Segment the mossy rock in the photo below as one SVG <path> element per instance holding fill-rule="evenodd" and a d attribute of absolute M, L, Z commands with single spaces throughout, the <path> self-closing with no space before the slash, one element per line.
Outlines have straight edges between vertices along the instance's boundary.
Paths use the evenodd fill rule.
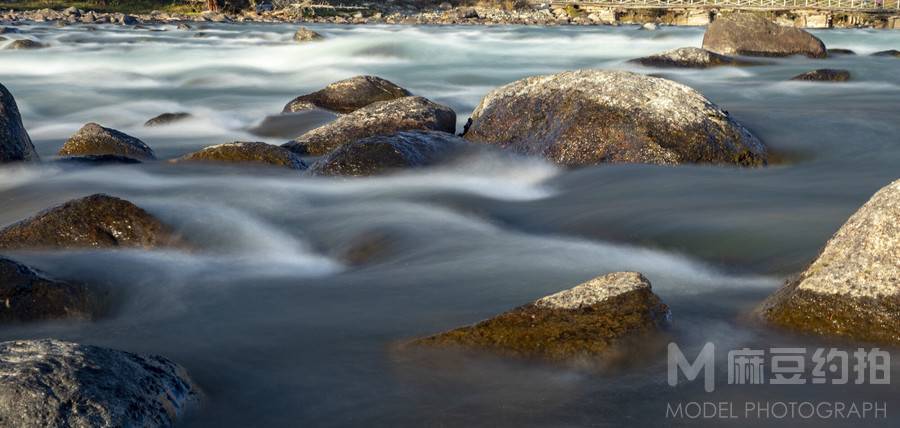
<path fill-rule="evenodd" d="M 900 257 L 900 179 L 879 191 L 848 220 L 828 242 L 823 250 L 804 272 L 766 300 L 758 310 L 760 317 L 774 325 L 802 332 L 896 345 L 900 344 Z"/>
<path fill-rule="evenodd" d="M 411 346 L 444 347 L 490 351 L 498 354 L 522 358 L 561 361 L 600 356 L 621 342 L 658 332 L 668 326 L 670 319 L 668 307 L 652 292 L 650 282 L 640 274 L 633 272 L 618 272 L 599 277 L 568 290 L 548 296 L 476 324 L 413 341 Z"/>
<path fill-rule="evenodd" d="M 139 248 L 182 247 L 186 246 L 182 240 L 172 229 L 144 210 L 128 201 L 103 194 L 96 194 L 67 202 L 0 230 L 0 249 L 63 249 L 135 247 Z"/>

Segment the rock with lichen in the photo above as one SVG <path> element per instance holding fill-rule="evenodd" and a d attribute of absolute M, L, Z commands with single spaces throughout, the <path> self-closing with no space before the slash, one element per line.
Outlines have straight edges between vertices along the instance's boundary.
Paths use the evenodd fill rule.
<path fill-rule="evenodd" d="M 10 162 L 21 162 L 38 161 L 39 157 L 28 134 L 23 125 L 16 101 L 13 96 L 4 85 L 0 84 L 0 164 Z"/>
<path fill-rule="evenodd" d="M 647 67 L 676 68 L 708 68 L 720 66 L 747 66 L 762 65 L 759 62 L 749 61 L 715 53 L 705 49 L 690 47 L 685 47 L 671 50 L 645 57 L 630 60 L 629 62 L 636 63 Z"/>
<path fill-rule="evenodd" d="M 640 274 L 633 272 L 618 272 L 599 277 L 567 290 L 546 297 L 478 323 L 414 341 L 413 345 L 433 347 L 449 347 L 492 351 L 506 355 L 553 360 L 565 360 L 600 355 L 622 341 L 654 333 L 666 327 L 670 321 L 669 309 L 652 291 L 650 282 Z"/>
<path fill-rule="evenodd" d="M 827 54 L 825 44 L 819 39 L 803 29 L 792 27 L 781 26 L 761 15 L 750 13 L 736 13 L 728 15 L 721 16 L 710 23 L 704 35 L 702 48 L 724 55 L 739 55 L 779 57 L 797 55 L 803 55 L 814 58 L 824 58 Z"/>
<path fill-rule="evenodd" d="M 341 116 L 332 122 L 307 132 L 282 146 L 300 155 L 323 155 L 346 144 L 369 137 L 392 134 L 404 131 L 429 130 L 453 133 L 456 127 L 456 113 L 449 107 L 435 103 L 422 97 L 412 96 L 393 100 L 376 102 L 348 114 Z"/>
<path fill-rule="evenodd" d="M 201 395 L 183 367 L 163 357 L 138 354 L 50 339 L 35 340 L 19 340 L 0 343 L 0 425 L 14 427 L 171 427 L 192 408 L 198 406 Z"/>
<path fill-rule="evenodd" d="M 317 32 L 316 32 L 305 27 L 301 27 L 294 33 L 293 40 L 297 42 L 304 42 L 315 41 L 323 39 L 323 36 Z"/>
<path fill-rule="evenodd" d="M 282 147 L 261 142 L 234 142 L 206 147 L 199 151 L 191 153 L 173 161 L 177 163 L 182 162 L 205 162 L 228 163 L 251 164 L 266 165 L 301 170 L 308 168 L 301 158 L 289 150 Z"/>
<path fill-rule="evenodd" d="M 378 101 L 387 101 L 412 95 L 409 91 L 389 81 L 376 76 L 357 76 L 351 78 L 335 82 L 318 91 L 295 98 L 284 107 L 283 112 L 288 113 L 314 109 L 318 108 L 340 113 L 349 113 Z"/>
<path fill-rule="evenodd" d="M 325 156 L 311 166 L 310 172 L 316 175 L 365 176 L 375 175 L 400 170 L 430 166 L 445 160 L 453 154 L 466 146 L 466 141 L 452 134 L 438 131 L 409 131 L 390 135 L 370 137 L 343 145 Z"/>
<path fill-rule="evenodd" d="M 501 147 L 521 154 L 540 156 L 563 166 L 581 166 L 608 163 L 638 163 L 670 165 L 688 163 L 730 164 L 744 166 L 761 166 L 767 164 L 767 148 L 753 134 L 733 119 L 729 114 L 689 87 L 672 81 L 623 71 L 579 70 L 550 75 L 525 78 L 494 90 L 487 95 L 473 113 L 464 135 L 468 141 Z"/>
<path fill-rule="evenodd" d="M 58 153 L 61 156 L 111 155 L 125 156 L 141 160 L 152 160 L 156 158 L 152 149 L 142 141 L 136 138 L 114 129 L 104 127 L 96 123 L 87 123 L 66 141 Z"/>
<path fill-rule="evenodd" d="M 844 82 L 850 80 L 851 75 L 849 71 L 845 70 L 831 69 L 819 69 L 800 74 L 791 78 L 791 80 L 800 81 L 812 81 L 835 82 Z"/>
<path fill-rule="evenodd" d="M 139 207 L 125 200 L 103 194 L 97 194 L 73 200 L 6 227 L 0 230 L 0 249 L 38 249 L 131 247 L 144 248 L 173 247 L 183 246 L 182 240 L 170 227 Z"/>
<path fill-rule="evenodd" d="M 795 330 L 823 335 L 840 336 L 858 340 L 900 345 L 900 179 L 880 190 L 845 223 L 828 242 L 822 251 L 804 272 L 770 297 L 758 310 L 762 318 L 775 325 Z"/>
<path fill-rule="evenodd" d="M 23 322 L 58 319 L 90 319 L 97 315 L 101 306 L 98 296 L 82 284 L 52 279 L 39 272 L 13 260 L 0 256 L 0 323 L 9 322 Z"/>

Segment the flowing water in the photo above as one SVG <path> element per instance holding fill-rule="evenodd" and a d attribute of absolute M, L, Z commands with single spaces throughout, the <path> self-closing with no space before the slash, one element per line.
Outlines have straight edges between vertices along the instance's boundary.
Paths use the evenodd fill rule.
<path fill-rule="evenodd" d="M 471 323 L 609 271 L 641 270 L 673 312 L 672 337 L 690 357 L 708 340 L 722 350 L 750 346 L 858 346 L 784 334 L 745 320 L 747 312 L 812 259 L 831 234 L 875 191 L 900 175 L 900 61 L 866 56 L 873 51 L 900 47 L 900 32 L 841 30 L 816 32 L 830 47 L 855 49 L 860 55 L 821 60 L 777 59 L 763 67 L 681 71 L 643 69 L 625 60 L 680 46 L 699 46 L 703 29 L 665 28 L 651 33 L 627 26 L 590 28 L 322 26 L 327 42 L 300 45 L 291 43 L 292 25 L 221 25 L 186 32 L 167 25 L 147 29 L 23 26 L 23 36 L 50 43 L 49 49 L 0 52 L 0 80 L 16 97 L 27 129 L 43 159 L 51 160 L 63 141 L 83 124 L 92 120 L 142 138 L 164 159 L 209 145 L 241 139 L 279 143 L 327 118 L 295 117 L 288 124 L 273 117 L 289 99 L 358 73 L 378 75 L 457 110 L 460 127 L 486 91 L 525 76 L 581 68 L 623 69 L 659 74 L 697 88 L 757 134 L 784 162 L 768 168 L 605 166 L 564 171 L 541 161 L 484 152 L 443 167 L 379 178 L 347 179 L 307 178 L 291 172 L 228 167 L 173 166 L 163 163 L 85 168 L 54 164 L 0 168 L 0 226 L 66 200 L 100 191 L 122 197 L 150 210 L 204 249 L 196 252 L 148 251 L 35 252 L 7 254 L 56 276 L 110 286 L 120 301 L 115 312 L 99 322 L 33 324 L 0 328 L 0 339 L 51 337 L 166 356 L 184 365 L 205 392 L 204 406 L 187 417 L 186 426 L 655 426 L 668 423 L 717 424 L 722 420 L 665 421 L 666 402 L 688 399 L 864 399 L 888 401 L 888 416 L 897 407 L 900 388 L 889 385 L 862 386 L 721 387 L 717 394 L 705 394 L 698 382 L 673 388 L 666 384 L 665 353 L 649 349 L 635 366 L 598 372 L 487 357 L 445 358 L 396 351 L 395 343 Z M 785 80 L 802 72 L 823 67 L 850 69 L 854 80 L 844 84 L 795 83 Z M 343 256 L 361 239 L 372 241 L 378 250 L 365 265 L 349 265 Z M 145 129 L 141 123 L 159 113 L 189 111 L 195 118 L 170 126 Z M 845 421 L 737 421 L 735 425 L 820 423 Z"/>

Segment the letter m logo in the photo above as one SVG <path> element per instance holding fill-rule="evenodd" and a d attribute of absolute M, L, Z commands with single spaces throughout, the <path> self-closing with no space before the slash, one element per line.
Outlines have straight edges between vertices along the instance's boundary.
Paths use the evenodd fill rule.
<path fill-rule="evenodd" d="M 713 392 L 715 388 L 714 370 L 715 362 L 715 347 L 713 343 L 709 342 L 704 345 L 696 359 L 693 363 L 689 363 L 687 359 L 681 351 L 677 344 L 673 343 L 669 343 L 668 348 L 668 384 L 671 386 L 677 386 L 679 377 L 679 371 L 684 374 L 687 381 L 692 381 L 696 379 L 702 370 L 704 373 L 704 384 L 706 392 Z"/>

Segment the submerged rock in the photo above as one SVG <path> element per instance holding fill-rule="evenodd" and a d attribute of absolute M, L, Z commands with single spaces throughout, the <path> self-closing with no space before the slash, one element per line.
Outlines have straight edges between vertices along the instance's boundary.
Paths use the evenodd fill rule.
<path fill-rule="evenodd" d="M 151 148 L 142 141 L 136 138 L 111 128 L 106 128 L 96 123 L 88 123 L 67 140 L 58 153 L 61 156 L 108 155 L 116 155 L 130 157 L 142 160 L 154 160 L 155 156 Z"/>
<path fill-rule="evenodd" d="M 545 76 L 530 77 L 499 88 L 489 93 L 476 109 L 464 135 L 470 141 L 494 145 L 527 155 L 538 155 L 564 166 L 580 166 L 607 163 L 637 163 L 660 164 L 705 163 L 763 166 L 767 161 L 767 149 L 757 138 L 717 106 L 689 87 L 669 80 L 620 71 L 580 70 Z"/>
<path fill-rule="evenodd" d="M 312 165 L 311 172 L 317 175 L 364 176 L 374 175 L 402 169 L 429 166 L 446 159 L 450 154 L 466 145 L 466 141 L 452 134 L 436 131 L 411 131 L 382 136 L 375 136 L 346 144 L 336 149 Z"/>
<path fill-rule="evenodd" d="M 745 66 L 762 65 L 758 62 L 742 60 L 732 57 L 718 54 L 704 49 L 691 47 L 684 47 L 671 50 L 645 57 L 630 60 L 629 62 L 637 63 L 645 66 L 656 67 L 697 68 L 708 68 L 718 66 Z"/>
<path fill-rule="evenodd" d="M 100 165 L 133 164 L 138 164 L 142 161 L 133 158 L 116 155 L 89 155 L 85 156 L 74 156 L 61 158 L 57 160 L 58 163 L 67 164 L 93 165 L 96 166 Z"/>
<path fill-rule="evenodd" d="M 293 40 L 297 42 L 303 42 L 314 41 L 323 39 L 322 35 L 316 32 L 305 27 L 301 27 L 294 33 Z"/>
<path fill-rule="evenodd" d="M 851 55 L 856 55 L 856 52 L 852 50 L 848 49 L 838 48 L 831 48 L 827 49 L 827 56 Z"/>
<path fill-rule="evenodd" d="M 4 49 L 15 50 L 26 50 L 46 48 L 46 45 L 42 43 L 28 39 L 18 39 L 8 44 Z"/>
<path fill-rule="evenodd" d="M 895 57 L 900 58 L 900 51 L 893 49 L 889 50 L 886 50 L 873 53 L 872 56 L 885 57 Z"/>
<path fill-rule="evenodd" d="M 719 17 L 709 25 L 704 35 L 702 48 L 724 55 L 777 56 L 804 55 L 815 58 L 822 58 L 826 56 L 826 47 L 822 41 L 806 31 L 799 28 L 781 26 L 760 15 L 749 13 L 737 13 Z"/>
<path fill-rule="evenodd" d="M 190 153 L 172 162 L 216 162 L 262 164 L 300 170 L 306 169 L 307 166 L 302 159 L 289 150 L 282 147 L 261 142 L 235 142 L 206 147 L 198 152 Z"/>
<path fill-rule="evenodd" d="M 23 126 L 20 114 L 15 100 L 13 96 L 4 85 L 0 84 L 0 164 L 8 162 L 19 162 L 38 161 L 39 157 L 28 134 Z"/>
<path fill-rule="evenodd" d="M 369 137 L 381 135 L 387 135 L 402 131 L 423 130 L 433 130 L 454 133 L 456 125 L 456 114 L 452 109 L 421 97 L 412 96 L 394 100 L 377 102 L 340 117 L 332 122 L 310 131 L 282 146 L 300 155 L 323 155 L 345 144 Z"/>
<path fill-rule="evenodd" d="M 20 340 L 0 343 L 0 410 L 0 425 L 26 427 L 170 427 L 193 406 L 199 401 L 199 392 L 182 367 L 163 357 L 139 355 L 121 351 L 49 339 L 36 340 Z"/>
<path fill-rule="evenodd" d="M 144 123 L 144 127 L 151 127 L 165 125 L 180 121 L 191 118 L 193 116 L 189 113 L 185 112 L 177 112 L 173 113 L 164 113 L 150 119 Z"/>
<path fill-rule="evenodd" d="M 806 81 L 819 81 L 842 82 L 850 80 L 850 72 L 846 70 L 828 69 L 820 69 L 808 72 L 792 77 L 791 80 Z"/>
<path fill-rule="evenodd" d="M 0 248 L 11 249 L 139 247 L 150 248 L 182 245 L 181 240 L 170 228 L 142 209 L 127 201 L 103 194 L 96 194 L 67 202 L 0 230 Z"/>
<path fill-rule="evenodd" d="M 283 109 L 283 113 L 295 112 L 319 108 L 340 113 L 349 113 L 376 102 L 396 99 L 411 96 L 410 92 L 387 80 L 374 76 L 357 76 L 351 78 L 335 82 L 316 92 L 298 97 L 287 104 Z"/>
<path fill-rule="evenodd" d="M 18 262 L 0 256 L 0 322 L 23 322 L 69 318 L 80 319 L 91 319 L 98 311 L 100 304 L 84 285 L 80 284 L 54 280 Z"/>
<path fill-rule="evenodd" d="M 535 357 L 552 360 L 563 360 L 600 354 L 623 339 L 637 337 L 658 331 L 669 324 L 669 308 L 652 292 L 650 282 L 640 274 L 633 272 L 618 272 L 599 277 L 570 289 L 543 298 L 476 324 L 414 341 L 414 345 L 455 347 L 483 349 L 521 357 Z"/>
<path fill-rule="evenodd" d="M 844 336 L 856 340 L 900 344 L 900 253 L 900 179 L 880 190 L 849 219 L 828 242 L 823 250 L 804 272 L 773 295 L 758 310 L 764 319 L 776 325 L 792 329 L 824 335 Z"/>

